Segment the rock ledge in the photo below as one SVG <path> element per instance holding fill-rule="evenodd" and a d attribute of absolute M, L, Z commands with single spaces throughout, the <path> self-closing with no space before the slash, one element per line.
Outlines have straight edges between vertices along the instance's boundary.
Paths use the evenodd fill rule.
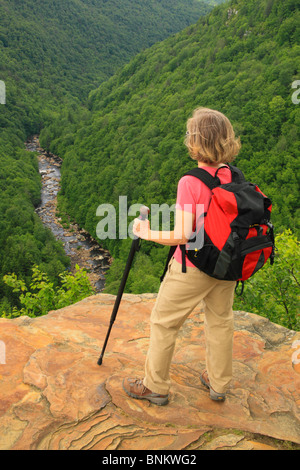
<path fill-rule="evenodd" d="M 76 304 L 39 318 L 20 317 L 14 320 L 0 319 L 0 341 L 5 347 L 5 364 L 0 364 L 0 449 L 9 450 L 188 450 L 234 449 L 243 450 L 271 450 L 285 448 L 300 449 L 300 334 L 271 323 L 266 319 L 246 312 L 235 312 L 234 376 L 226 401 L 222 404 L 211 401 L 206 390 L 200 383 L 199 374 L 205 366 L 205 344 L 203 314 L 200 305 L 187 321 L 179 335 L 171 371 L 173 385 L 169 406 L 157 407 L 147 402 L 130 399 L 122 390 L 122 379 L 128 375 L 143 377 L 144 362 L 149 340 L 149 318 L 156 296 L 151 294 L 137 295 L 124 295 L 107 347 L 102 366 L 96 365 L 107 330 L 115 296 L 98 294 Z"/>

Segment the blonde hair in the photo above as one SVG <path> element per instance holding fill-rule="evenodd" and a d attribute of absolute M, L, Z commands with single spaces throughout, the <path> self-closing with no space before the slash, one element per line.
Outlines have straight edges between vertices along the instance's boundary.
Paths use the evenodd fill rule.
<path fill-rule="evenodd" d="M 232 126 L 228 118 L 220 112 L 212 109 L 200 107 L 194 110 L 192 117 L 187 122 L 187 132 L 185 140 L 185 144 L 189 151 L 191 158 L 200 162 L 207 163 L 229 163 L 233 161 L 239 152 L 241 146 L 240 139 L 236 137 Z"/>

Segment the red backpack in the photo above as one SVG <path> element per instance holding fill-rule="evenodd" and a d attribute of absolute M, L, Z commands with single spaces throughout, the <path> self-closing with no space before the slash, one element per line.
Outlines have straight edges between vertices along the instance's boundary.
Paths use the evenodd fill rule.
<path fill-rule="evenodd" d="M 244 281 L 255 274 L 269 260 L 273 265 L 275 250 L 273 226 L 270 222 L 270 218 L 272 206 L 270 201 L 255 184 L 245 181 L 242 171 L 231 165 L 227 165 L 232 175 L 232 182 L 227 184 L 221 184 L 216 172 L 214 177 L 202 168 L 195 168 L 185 174 L 195 177 L 202 181 L 212 192 L 211 198 L 208 209 L 204 215 L 204 232 L 203 237 L 199 237 L 200 243 L 197 247 L 197 235 L 186 244 L 181 246 L 182 254 L 182 271 L 186 273 L 186 264 L 185 255 L 197 267 L 208 275 L 221 280 Z M 168 259 L 172 257 L 175 247 L 171 248 Z"/>

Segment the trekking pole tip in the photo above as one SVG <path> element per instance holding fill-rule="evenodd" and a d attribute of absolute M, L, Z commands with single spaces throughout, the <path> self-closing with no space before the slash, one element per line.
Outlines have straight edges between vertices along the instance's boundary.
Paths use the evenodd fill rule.
<path fill-rule="evenodd" d="M 100 366 L 102 365 L 103 358 L 102 354 L 98 360 L 97 364 Z"/>

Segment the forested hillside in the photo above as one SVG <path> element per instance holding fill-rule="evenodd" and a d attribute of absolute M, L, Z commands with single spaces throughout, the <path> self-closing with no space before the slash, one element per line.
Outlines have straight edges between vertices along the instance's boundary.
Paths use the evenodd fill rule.
<path fill-rule="evenodd" d="M 33 0 L 0 0 L 0 16 L 1 74 L 4 79 L 11 77 L 13 82 L 18 77 L 30 84 L 35 80 L 45 93 L 49 90 L 52 94 L 60 96 L 61 87 L 75 95 L 83 96 L 113 74 L 121 66 L 141 50 L 197 21 L 200 16 L 208 12 L 217 1 L 213 0 L 202 1 L 196 0 L 165 0 L 161 1 L 151 0 L 96 0 L 41 0 L 37 2 Z"/>
<path fill-rule="evenodd" d="M 69 265 L 62 246 L 55 241 L 51 233 L 44 228 L 33 208 L 39 203 L 41 186 L 36 157 L 24 151 L 24 142 L 30 134 L 37 133 L 59 115 L 61 109 L 68 109 L 68 116 L 85 100 L 89 92 L 110 76 L 139 51 L 195 22 L 203 14 L 210 10 L 215 1 L 202 2 L 197 0 L 146 0 L 63 0 L 0 0 L 0 79 L 6 86 L 6 104 L 0 104 L 0 184 L 1 190 L 0 213 L 0 310 L 14 302 L 11 292 L 2 282 L 3 273 L 14 272 L 30 284 L 32 268 L 35 262 L 57 282 L 58 274 Z"/>
<path fill-rule="evenodd" d="M 98 220 L 96 216 L 97 205 L 110 202 L 117 207 L 119 195 L 127 195 L 129 204 L 139 202 L 147 205 L 167 203 L 171 204 L 175 201 L 177 180 L 184 171 L 194 166 L 183 145 L 186 121 L 195 107 L 204 106 L 220 110 L 230 118 L 242 142 L 242 149 L 236 161 L 248 178 L 257 183 L 273 201 L 273 220 L 278 234 L 288 227 L 297 234 L 299 186 L 299 133 L 300 115 L 299 106 L 293 102 L 293 82 L 299 78 L 299 13 L 297 0 L 233 0 L 214 9 L 212 13 L 176 35 L 138 55 L 118 73 L 89 95 L 88 109 L 81 114 L 74 112 L 70 121 L 67 109 L 60 121 L 42 132 L 42 141 L 63 158 L 63 189 L 60 201 L 62 207 L 95 237 Z M 154 290 L 158 288 L 158 276 L 167 250 L 145 243 L 128 283 L 128 290 L 135 292 L 141 289 Z M 108 280 L 108 285 L 117 287 L 117 274 L 124 265 L 130 241 L 104 240 L 116 260 Z"/>

